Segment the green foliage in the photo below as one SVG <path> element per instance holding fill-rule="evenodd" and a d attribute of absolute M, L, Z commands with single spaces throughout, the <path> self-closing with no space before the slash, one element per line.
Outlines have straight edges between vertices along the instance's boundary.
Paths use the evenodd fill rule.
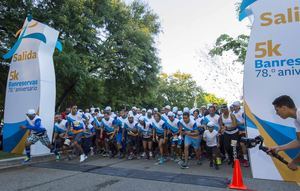
<path fill-rule="evenodd" d="M 209 54 L 212 56 L 222 56 L 224 52 L 232 51 L 237 57 L 237 60 L 235 61 L 239 62 L 244 63 L 245 61 L 248 44 L 249 40 L 249 36 L 245 35 L 240 35 L 236 38 L 234 38 L 230 36 L 227 34 L 223 34 L 219 37 L 218 37 L 213 48 L 210 50 Z"/>
<path fill-rule="evenodd" d="M 184 107 L 188 107 L 193 108 L 196 97 L 202 94 L 202 90 L 196 83 L 192 78 L 190 74 L 189 74 L 178 72 L 175 73 L 171 75 L 164 74 L 161 74 L 160 79 L 160 83 L 157 89 L 157 96 L 156 94 L 157 105 L 161 107 L 164 106 L 168 104 L 169 105 L 176 106 L 182 109 Z"/>
<path fill-rule="evenodd" d="M 206 105 L 210 103 L 215 103 L 219 105 L 223 104 L 227 104 L 228 103 L 224 100 L 226 99 L 216 97 L 214 94 L 208 93 L 204 93 L 200 95 L 197 98 L 197 105 L 199 106 Z"/>
<path fill-rule="evenodd" d="M 41 0 L 37 1 L 9 0 L 4 0 L 0 2 L 0 53 L 2 55 L 8 51 L 15 41 L 14 33 L 21 27 L 28 12 L 32 12 L 33 18 L 49 25 L 60 31 L 60 38 L 63 44 L 64 48 L 63 52 L 59 54 L 55 52 L 54 58 L 57 86 L 57 102 L 56 109 L 61 110 L 65 107 L 75 103 L 83 107 L 88 107 L 92 105 L 110 105 L 117 109 L 121 108 L 125 104 L 142 103 L 143 98 L 149 96 L 158 83 L 157 73 L 159 73 L 160 67 L 154 42 L 154 38 L 160 31 L 160 26 L 157 15 L 152 12 L 146 5 L 135 0 L 131 5 L 127 5 L 119 0 Z M 8 68 L 7 61 L 0 59 L 0 84 L 1 90 L 0 101 L 0 105 L 3 105 Z"/>

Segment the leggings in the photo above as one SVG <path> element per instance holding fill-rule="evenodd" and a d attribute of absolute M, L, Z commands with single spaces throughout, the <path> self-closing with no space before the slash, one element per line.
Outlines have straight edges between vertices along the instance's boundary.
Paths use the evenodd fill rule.
<path fill-rule="evenodd" d="M 225 131 L 224 136 L 224 145 L 225 149 L 228 154 L 230 161 L 233 161 L 234 158 L 233 153 L 233 147 L 231 145 L 231 141 L 234 140 L 238 141 L 239 139 L 239 132 L 237 132 L 233 134 L 227 134 Z M 238 144 L 237 142 L 236 149 L 237 149 L 236 152 L 238 153 L 239 142 Z"/>

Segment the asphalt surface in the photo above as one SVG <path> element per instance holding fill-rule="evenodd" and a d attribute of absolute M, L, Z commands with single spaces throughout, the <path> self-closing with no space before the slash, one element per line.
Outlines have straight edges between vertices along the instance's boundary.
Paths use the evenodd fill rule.
<path fill-rule="evenodd" d="M 0 170 L 0 191 L 21 191 L 25 190 L 40 191 L 62 190 L 73 191 L 81 190 L 94 191 L 120 191 L 130 191 L 151 190 L 160 191 L 192 190 L 214 191 L 227 190 L 228 179 L 232 174 L 232 168 L 226 165 L 222 165 L 219 171 L 209 167 L 208 161 L 203 161 L 202 165 L 198 166 L 195 161 L 190 161 L 190 169 L 180 169 L 178 165 L 174 161 L 169 161 L 162 165 L 156 165 L 154 160 L 134 160 L 130 161 L 123 159 L 111 159 L 99 157 L 88 158 L 86 162 L 79 164 L 78 158 L 71 161 L 63 161 L 33 162 L 30 164 Z M 242 168 L 245 183 L 250 190 L 273 191 L 299 191 L 300 187 L 297 184 L 278 181 L 260 180 L 251 178 L 250 168 Z"/>

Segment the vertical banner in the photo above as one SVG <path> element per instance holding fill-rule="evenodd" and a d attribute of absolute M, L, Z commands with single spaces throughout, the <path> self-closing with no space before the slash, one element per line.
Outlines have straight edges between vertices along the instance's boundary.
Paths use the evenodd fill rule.
<path fill-rule="evenodd" d="M 297 138 L 293 119 L 281 119 L 276 113 L 272 104 L 273 100 L 282 95 L 289 95 L 293 100 L 300 110 L 300 92 L 298 88 L 300 83 L 300 9 L 299 0 L 244 0 L 241 5 L 240 20 L 251 15 L 254 19 L 247 52 L 244 75 L 244 94 L 246 121 L 248 136 L 252 138 L 259 135 L 263 136 L 265 140 L 264 144 L 268 147 L 285 144 Z M 256 148 L 250 149 L 251 168 L 254 178 L 269 179 L 300 182 L 300 172 L 291 170 L 285 165 L 276 159 L 269 156 Z M 295 149 L 279 153 L 289 162 L 299 153 L 299 149 Z"/>
<path fill-rule="evenodd" d="M 42 119 L 42 123 L 45 127 L 50 138 L 52 137 L 54 112 L 55 112 L 55 98 L 56 94 L 55 75 L 53 60 L 52 56 L 56 45 L 59 32 L 46 25 L 27 17 L 23 26 L 17 33 L 19 36 L 16 42 L 9 52 L 2 57 L 6 59 L 11 59 L 11 63 L 9 71 L 5 101 L 4 128 L 3 132 L 4 152 L 23 153 L 26 139 L 28 135 L 25 131 L 18 128 L 25 123 L 25 115 L 28 109 L 35 109 Z M 49 150 L 39 142 L 31 147 L 32 153 L 34 155 L 49 153 Z"/>

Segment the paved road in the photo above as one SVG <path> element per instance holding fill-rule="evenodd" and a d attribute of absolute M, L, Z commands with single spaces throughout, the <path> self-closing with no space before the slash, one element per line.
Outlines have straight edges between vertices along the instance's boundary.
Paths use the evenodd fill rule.
<path fill-rule="evenodd" d="M 164 190 L 162 191 L 190 190 L 217 191 L 226 190 L 227 178 L 231 176 L 232 169 L 225 165 L 221 167 L 221 170 L 217 171 L 208 167 L 208 161 L 204 161 L 203 166 L 197 166 L 193 160 L 189 169 L 179 169 L 177 164 L 171 161 L 163 165 L 155 165 L 155 161 L 151 160 L 135 160 L 131 161 L 114 159 L 100 158 L 95 157 L 80 165 L 76 159 L 70 162 L 63 161 L 57 162 L 54 161 L 34 163 L 24 166 L 6 169 L 0 171 L 0 191 L 16 191 L 30 190 L 34 191 L 55 190 L 62 190 L 75 191 L 79 190 L 98 191 L 114 191 L 118 190 L 125 191 L 156 190 L 154 191 Z M 250 169 L 243 168 L 244 178 L 245 184 L 252 190 L 273 191 L 293 191 L 299 190 L 299 186 L 292 183 L 284 183 L 279 181 L 259 180 L 251 178 Z"/>

